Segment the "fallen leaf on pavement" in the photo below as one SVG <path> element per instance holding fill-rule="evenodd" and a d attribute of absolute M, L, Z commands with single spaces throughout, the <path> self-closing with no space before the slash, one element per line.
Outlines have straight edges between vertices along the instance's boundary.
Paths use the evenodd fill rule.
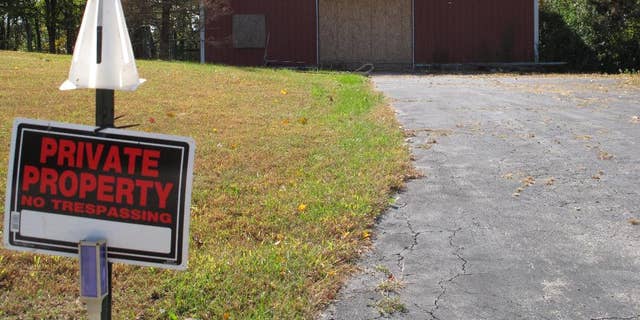
<path fill-rule="evenodd" d="M 528 176 L 522 180 L 523 185 L 526 186 L 530 186 L 535 184 L 536 182 L 534 177 L 530 176 Z"/>
<path fill-rule="evenodd" d="M 604 175 L 604 172 L 601 170 L 600 169 L 597 173 L 592 176 L 592 179 L 596 180 L 600 180 L 603 175 Z"/>
<path fill-rule="evenodd" d="M 599 151 L 598 158 L 601 160 L 611 160 L 615 157 L 613 155 L 605 151 L 601 151 L 603 150 Z"/>
<path fill-rule="evenodd" d="M 592 140 L 592 136 L 588 135 L 577 135 L 574 137 L 578 140 L 581 140 L 588 141 Z"/>

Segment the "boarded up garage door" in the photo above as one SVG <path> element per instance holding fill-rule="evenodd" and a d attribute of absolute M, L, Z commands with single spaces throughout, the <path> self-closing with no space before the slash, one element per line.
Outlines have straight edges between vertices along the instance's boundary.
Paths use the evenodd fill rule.
<path fill-rule="evenodd" d="M 335 64 L 388 63 L 411 64 L 413 59 L 412 46 L 412 5 L 411 0 L 319 0 L 320 48 L 320 62 L 325 65 Z"/>

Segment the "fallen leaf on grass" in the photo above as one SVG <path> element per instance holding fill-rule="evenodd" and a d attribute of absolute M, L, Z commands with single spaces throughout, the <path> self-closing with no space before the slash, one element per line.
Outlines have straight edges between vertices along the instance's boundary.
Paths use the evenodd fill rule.
<path fill-rule="evenodd" d="M 302 203 L 298 205 L 297 210 L 297 211 L 301 213 L 306 211 L 307 205 L 303 203 Z"/>
<path fill-rule="evenodd" d="M 285 89 L 283 89 L 279 92 L 283 95 L 287 95 L 288 93 L 289 92 Z"/>
<path fill-rule="evenodd" d="M 308 123 L 308 119 L 304 117 L 298 119 L 298 123 L 303 124 L 301 125 L 306 125 Z"/>

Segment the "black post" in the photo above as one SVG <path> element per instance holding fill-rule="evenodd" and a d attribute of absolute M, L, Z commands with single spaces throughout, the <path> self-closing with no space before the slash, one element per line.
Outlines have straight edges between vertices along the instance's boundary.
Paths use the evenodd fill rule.
<path fill-rule="evenodd" d="M 101 129 L 106 128 L 113 128 L 115 120 L 114 117 L 114 90 L 96 89 L 96 126 Z M 108 264 L 108 294 L 103 301 L 101 315 L 101 320 L 111 320 L 112 318 L 111 314 L 112 308 L 112 271 L 113 267 L 111 261 Z"/>
<path fill-rule="evenodd" d="M 114 90 L 102 89 L 96 89 L 96 126 L 100 129 L 109 128 L 113 128 L 115 120 L 114 101 Z M 104 299 L 102 305 L 101 320 L 112 320 L 112 272 L 113 266 L 111 262 L 108 262 L 107 268 L 108 278 L 108 294 Z M 97 49 L 96 62 L 99 66 L 102 62 L 103 48 L 103 1 L 100 1 L 98 10 L 97 33 Z"/>
<path fill-rule="evenodd" d="M 114 128 L 114 90 L 96 89 L 96 126 L 103 128 Z"/>
<path fill-rule="evenodd" d="M 111 320 L 112 318 L 112 272 L 113 266 L 111 262 L 109 262 L 107 267 L 108 269 L 108 294 L 104 299 L 102 304 L 101 319 L 102 320 Z"/>

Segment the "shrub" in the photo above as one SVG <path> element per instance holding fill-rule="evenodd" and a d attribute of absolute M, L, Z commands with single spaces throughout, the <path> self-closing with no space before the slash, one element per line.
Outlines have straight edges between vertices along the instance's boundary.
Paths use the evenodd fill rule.
<path fill-rule="evenodd" d="M 540 7 L 541 31 L 541 58 L 545 61 L 566 61 L 573 70 L 590 71 L 616 72 L 640 69 L 640 58 L 638 54 L 640 50 L 640 0 L 541 0 Z"/>

